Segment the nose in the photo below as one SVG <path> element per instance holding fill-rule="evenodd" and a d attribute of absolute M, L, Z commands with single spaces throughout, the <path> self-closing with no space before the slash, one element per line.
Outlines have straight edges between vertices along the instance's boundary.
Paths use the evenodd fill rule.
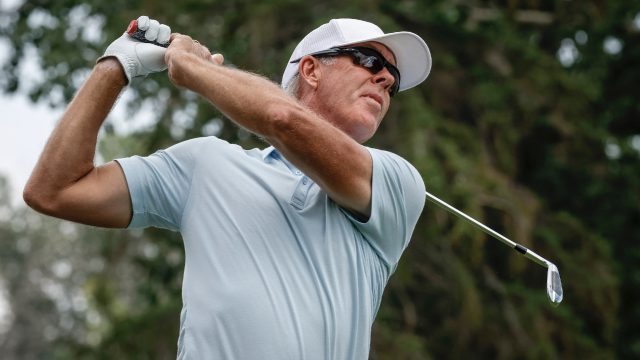
<path fill-rule="evenodd" d="M 386 67 L 384 68 L 373 76 L 372 80 L 374 84 L 381 85 L 384 89 L 384 90 L 388 92 L 395 80 L 393 76 L 388 70 Z"/>

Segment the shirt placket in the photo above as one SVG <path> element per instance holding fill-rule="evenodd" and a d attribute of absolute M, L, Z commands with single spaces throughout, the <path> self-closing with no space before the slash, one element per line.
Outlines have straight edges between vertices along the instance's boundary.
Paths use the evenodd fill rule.
<path fill-rule="evenodd" d="M 277 152 L 278 151 L 274 151 L 273 156 L 277 159 L 284 163 L 287 167 L 298 179 L 297 183 L 291 198 L 290 204 L 299 210 L 303 209 L 306 203 L 308 197 L 309 191 L 313 184 L 313 181 L 309 177 L 305 175 Z"/>

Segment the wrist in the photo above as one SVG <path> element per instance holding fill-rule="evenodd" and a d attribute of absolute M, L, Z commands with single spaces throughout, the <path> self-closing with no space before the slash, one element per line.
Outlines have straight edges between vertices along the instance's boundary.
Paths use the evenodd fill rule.
<path fill-rule="evenodd" d="M 195 71 L 196 67 L 199 65 L 201 60 L 195 55 L 185 51 L 178 51 L 167 57 L 167 62 L 170 80 L 178 86 L 189 88 L 188 84 L 190 84 L 191 72 Z"/>
<path fill-rule="evenodd" d="M 127 85 L 128 81 L 124 71 L 123 67 L 120 63 L 116 57 L 105 57 L 107 58 L 100 59 L 94 67 L 94 71 L 102 74 L 108 77 L 114 84 L 119 85 L 123 87 Z"/>

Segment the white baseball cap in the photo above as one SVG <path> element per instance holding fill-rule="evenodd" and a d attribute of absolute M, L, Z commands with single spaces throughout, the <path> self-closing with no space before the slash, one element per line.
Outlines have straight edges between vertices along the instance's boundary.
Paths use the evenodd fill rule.
<path fill-rule="evenodd" d="M 284 71 L 281 86 L 285 87 L 298 71 L 298 63 L 290 62 L 312 53 L 329 49 L 333 47 L 341 47 L 354 44 L 371 41 L 382 43 L 390 49 L 395 56 L 401 79 L 399 86 L 399 92 L 417 86 L 426 79 L 431 69 L 432 62 L 429 48 L 421 37 L 411 32 L 397 32 L 385 34 L 378 26 L 372 23 L 360 20 L 343 18 L 344 19 L 333 19 L 312 31 L 301 40 L 294 50 Z"/>

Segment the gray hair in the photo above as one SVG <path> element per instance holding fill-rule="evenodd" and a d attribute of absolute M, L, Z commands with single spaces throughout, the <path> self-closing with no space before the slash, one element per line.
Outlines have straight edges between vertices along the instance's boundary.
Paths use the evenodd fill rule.
<path fill-rule="evenodd" d="M 298 92 L 299 88 L 300 78 L 299 72 L 296 72 L 293 76 L 284 87 L 285 92 L 294 97 L 298 99 Z M 317 58 L 325 65 L 330 66 L 336 63 L 336 58 L 332 56 L 333 57 L 325 57 Z"/>

